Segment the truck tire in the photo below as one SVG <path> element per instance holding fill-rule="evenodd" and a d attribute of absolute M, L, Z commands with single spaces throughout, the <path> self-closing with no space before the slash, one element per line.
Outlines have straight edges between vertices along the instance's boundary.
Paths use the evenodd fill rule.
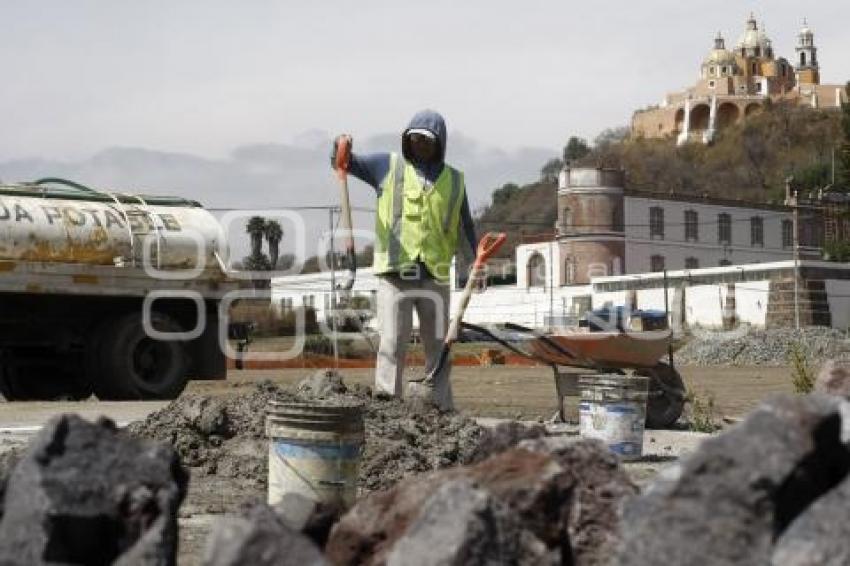
<path fill-rule="evenodd" d="M 157 341 L 147 335 L 139 313 L 131 313 L 101 327 L 92 349 L 95 389 L 98 398 L 116 400 L 139 399 L 175 399 L 183 391 L 188 381 L 188 356 L 184 341 Z M 156 329 L 165 332 L 181 332 L 181 327 L 172 318 L 160 313 L 154 313 L 152 322 Z"/>
<path fill-rule="evenodd" d="M 685 402 L 686 390 L 684 383 L 679 373 L 666 363 L 659 362 L 655 367 L 636 370 L 635 374 L 649 377 L 649 393 L 647 402 L 646 427 L 653 429 L 665 429 L 673 426 L 682 414 Z"/>
<path fill-rule="evenodd" d="M 33 362 L 25 364 L 5 365 L 0 373 L 0 392 L 8 401 L 61 400 L 68 400 L 77 401 L 89 398 L 93 391 L 92 385 L 82 373 L 79 367 L 66 367 L 51 361 L 40 363 Z"/>

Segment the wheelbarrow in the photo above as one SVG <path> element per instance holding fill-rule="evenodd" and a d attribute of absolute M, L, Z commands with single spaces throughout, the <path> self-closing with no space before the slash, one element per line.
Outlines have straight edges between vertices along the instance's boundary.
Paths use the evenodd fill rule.
<path fill-rule="evenodd" d="M 601 373 L 625 375 L 626 371 L 649 378 L 646 425 L 650 428 L 668 428 L 678 420 L 684 408 L 686 389 L 680 374 L 672 365 L 661 361 L 673 337 L 670 329 L 636 330 L 613 329 L 594 332 L 570 331 L 559 333 L 547 333 L 512 323 L 497 325 L 494 329 L 463 322 L 463 327 L 483 334 L 516 354 L 549 366 L 553 370 L 558 406 L 557 419 L 566 423 L 564 397 L 579 395 L 578 380 L 581 373 L 560 371 L 562 367 L 581 368 Z M 506 339 L 507 335 L 520 336 L 519 340 Z"/>

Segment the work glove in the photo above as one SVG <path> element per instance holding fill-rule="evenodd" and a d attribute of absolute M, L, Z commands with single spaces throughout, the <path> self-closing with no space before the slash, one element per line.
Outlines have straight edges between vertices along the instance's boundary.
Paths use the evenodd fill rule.
<path fill-rule="evenodd" d="M 347 141 L 348 149 L 345 162 L 340 164 L 344 170 L 348 171 L 350 164 L 350 160 L 351 150 L 353 143 L 351 136 L 347 134 L 341 134 L 334 139 L 330 157 L 331 167 L 335 170 L 337 170 L 338 147 L 341 141 Z"/>

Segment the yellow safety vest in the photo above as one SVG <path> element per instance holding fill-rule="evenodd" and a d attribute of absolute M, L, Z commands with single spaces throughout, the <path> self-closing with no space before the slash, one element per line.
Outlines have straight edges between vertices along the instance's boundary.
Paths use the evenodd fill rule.
<path fill-rule="evenodd" d="M 463 174 L 446 164 L 433 186 L 426 191 L 413 166 L 397 154 L 392 154 L 389 172 L 382 183 L 376 218 L 376 238 L 373 267 L 376 274 L 402 271 L 421 261 L 433 277 L 443 282 L 449 279 L 451 261 L 457 248 L 461 205 L 465 191 Z"/>

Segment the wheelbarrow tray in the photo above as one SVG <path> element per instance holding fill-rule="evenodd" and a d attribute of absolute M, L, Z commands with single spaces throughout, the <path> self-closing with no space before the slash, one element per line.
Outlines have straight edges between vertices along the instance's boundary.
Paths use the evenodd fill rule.
<path fill-rule="evenodd" d="M 536 357 L 549 363 L 566 366 L 605 368 L 646 368 L 655 366 L 666 353 L 673 333 L 669 329 L 659 330 L 621 332 L 617 331 L 552 333 L 547 335 L 547 340 L 536 338 L 530 340 L 527 346 Z M 557 344 L 561 349 L 552 348 L 551 343 Z"/>

